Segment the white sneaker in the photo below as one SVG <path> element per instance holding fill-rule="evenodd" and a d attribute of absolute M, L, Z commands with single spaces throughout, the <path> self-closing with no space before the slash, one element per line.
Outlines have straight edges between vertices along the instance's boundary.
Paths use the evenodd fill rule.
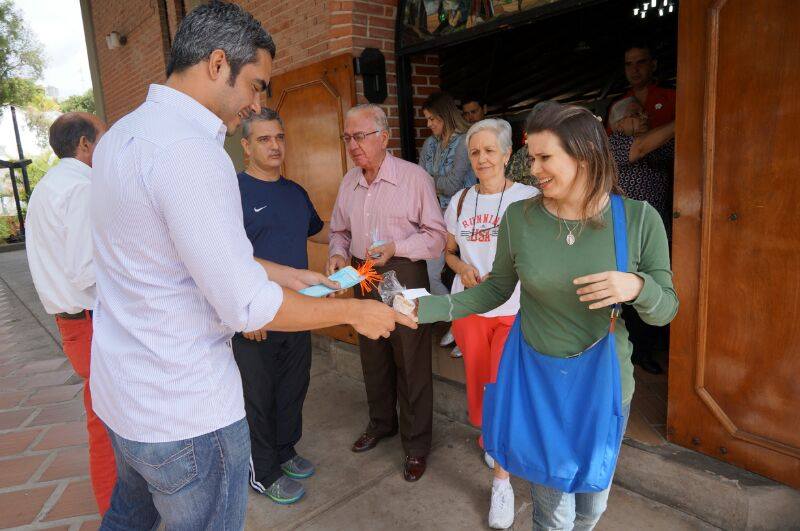
<path fill-rule="evenodd" d="M 452 333 L 452 329 L 448 329 L 448 330 L 442 337 L 440 341 L 440 346 L 445 347 L 452 345 L 455 341 L 455 339 Z"/>
<path fill-rule="evenodd" d="M 450 357 L 456 359 L 456 358 L 460 358 L 464 355 L 463 354 L 459 347 L 457 346 L 452 349 L 452 350 L 449 355 Z"/>
<path fill-rule="evenodd" d="M 495 468 L 495 462 L 493 458 L 488 452 L 484 452 L 484 461 L 488 468 L 493 469 Z"/>
<path fill-rule="evenodd" d="M 491 506 L 488 518 L 489 526 L 494 529 L 507 529 L 513 525 L 515 513 L 514 504 L 515 506 L 513 488 L 509 482 L 499 487 L 492 486 Z"/>

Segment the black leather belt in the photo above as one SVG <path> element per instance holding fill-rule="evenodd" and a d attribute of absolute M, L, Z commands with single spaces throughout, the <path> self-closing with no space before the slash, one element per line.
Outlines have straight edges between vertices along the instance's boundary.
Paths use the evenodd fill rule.
<path fill-rule="evenodd" d="M 91 318 L 92 314 L 92 310 L 85 310 L 73 314 L 65 313 L 59 313 L 55 315 L 61 319 L 72 320 L 81 320 Z"/>

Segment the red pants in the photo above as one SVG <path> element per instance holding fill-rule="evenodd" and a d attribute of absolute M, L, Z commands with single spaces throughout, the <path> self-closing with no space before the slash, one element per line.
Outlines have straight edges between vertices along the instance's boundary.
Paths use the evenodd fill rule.
<path fill-rule="evenodd" d="M 75 372 L 85 380 L 84 387 L 84 403 L 86 412 L 89 441 L 90 475 L 94 493 L 100 514 L 104 514 L 109 507 L 111 497 L 116 481 L 116 467 L 113 450 L 105 425 L 93 411 L 89 385 L 90 367 L 90 352 L 93 329 L 91 317 L 87 313 L 87 317 L 83 319 L 66 319 L 55 317 L 62 338 L 63 350 L 70 361 Z"/>
<path fill-rule="evenodd" d="M 475 427 L 480 427 L 482 423 L 482 409 L 484 385 L 495 382 L 501 357 L 506 339 L 514 322 L 515 316 L 485 317 L 477 315 L 472 315 L 467 317 L 455 320 L 452 324 L 452 332 L 458 346 L 463 354 L 466 378 L 466 390 L 469 420 Z"/>

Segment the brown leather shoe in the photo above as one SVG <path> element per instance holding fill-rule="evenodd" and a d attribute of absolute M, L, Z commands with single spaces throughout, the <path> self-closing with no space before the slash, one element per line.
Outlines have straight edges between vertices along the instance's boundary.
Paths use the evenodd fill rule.
<path fill-rule="evenodd" d="M 422 457 L 406 456 L 404 471 L 404 479 L 409 482 L 414 482 L 420 479 L 426 470 L 426 457 Z"/>
<path fill-rule="evenodd" d="M 367 451 L 373 449 L 381 439 L 391 437 L 397 434 L 396 430 L 384 436 L 374 437 L 369 435 L 365 432 L 354 442 L 351 448 L 351 451 L 358 453 Z"/>

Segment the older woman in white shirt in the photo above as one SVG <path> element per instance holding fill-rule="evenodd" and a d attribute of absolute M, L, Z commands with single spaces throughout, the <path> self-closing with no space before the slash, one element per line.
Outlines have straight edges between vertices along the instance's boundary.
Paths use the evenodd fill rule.
<path fill-rule="evenodd" d="M 509 180 L 505 176 L 505 167 L 511 155 L 511 127 L 504 119 L 486 119 L 473 124 L 466 134 L 468 157 L 479 183 L 454 194 L 445 213 L 448 238 L 446 249 L 446 262 L 456 273 L 451 293 L 457 293 L 475 286 L 485 279 L 491 270 L 496 250 L 499 224 L 507 208 L 511 203 L 532 197 L 539 192 L 536 188 Z M 508 301 L 492 311 L 455 320 L 452 327 L 453 334 L 464 358 L 469 419 L 473 425 L 480 428 L 482 421 L 483 386 L 495 380 L 505 341 L 519 309 L 519 283 Z M 492 528 L 503 529 L 512 526 L 514 514 L 514 497 L 508 474 L 485 453 L 486 464 L 495 469 L 489 523 Z"/>

